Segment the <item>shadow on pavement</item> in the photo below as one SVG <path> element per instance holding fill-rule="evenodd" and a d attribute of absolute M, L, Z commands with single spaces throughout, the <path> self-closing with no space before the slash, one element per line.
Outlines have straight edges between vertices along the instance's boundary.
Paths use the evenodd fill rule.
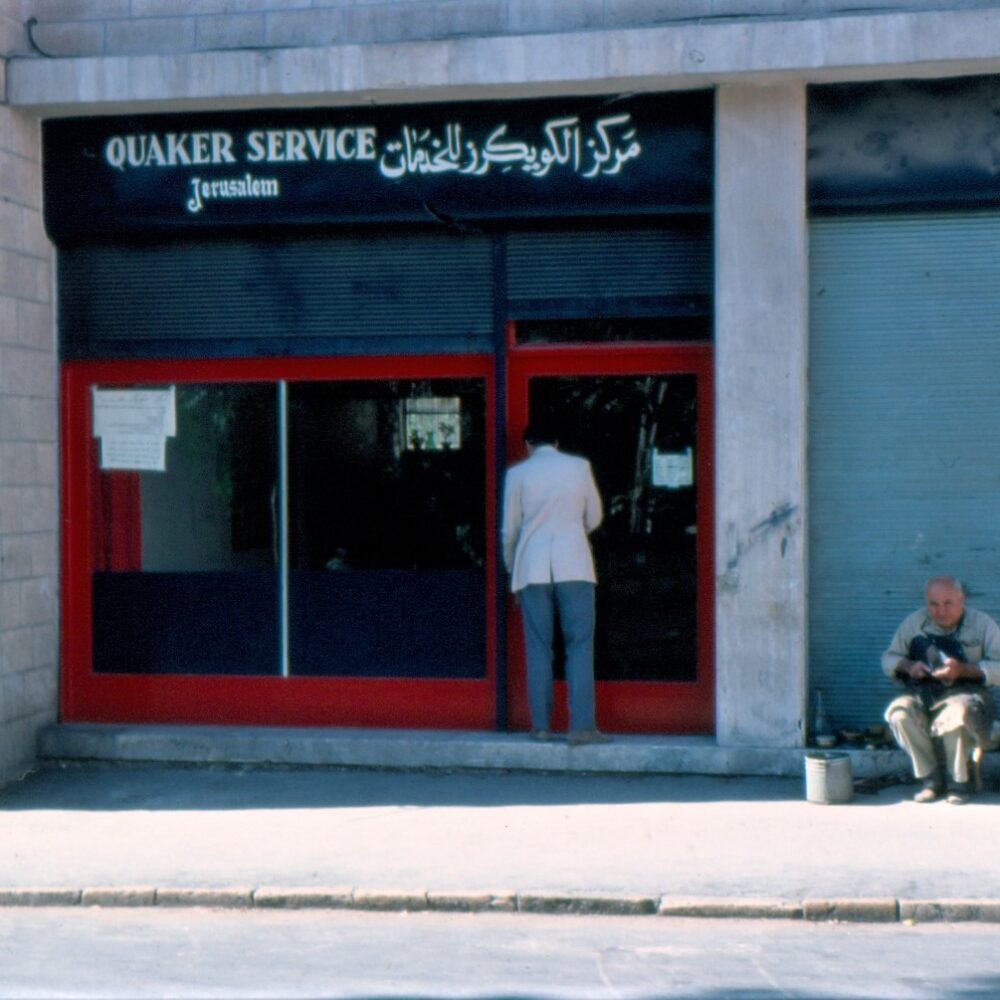
<path fill-rule="evenodd" d="M 800 802 L 817 811 L 868 808 L 910 802 L 916 785 L 893 783 L 855 796 L 848 806 L 805 803 L 805 780 L 793 778 L 680 775 L 599 775 L 539 773 L 388 771 L 360 769 L 202 765 L 114 764 L 91 762 L 47 765 L 0 789 L 0 810 L 221 810 L 323 808 L 378 806 L 443 807 L 490 807 L 634 803 L 695 804 L 753 802 Z M 975 799 L 970 806 L 1000 802 L 1000 794 L 991 789 Z M 924 807 L 931 810 L 953 808 L 942 803 Z"/>

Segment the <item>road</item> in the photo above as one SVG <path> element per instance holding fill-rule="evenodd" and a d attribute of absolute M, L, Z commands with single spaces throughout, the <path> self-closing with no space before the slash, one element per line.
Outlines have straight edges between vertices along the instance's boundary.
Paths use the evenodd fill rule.
<path fill-rule="evenodd" d="M 518 915 L 384 914 L 341 911 L 307 912 L 42 908 L 0 910 L 0 998 L 282 997 L 533 998 L 724 998 L 944 997 L 959 1000 L 1000 996 L 1000 928 L 988 925 L 837 925 L 782 921 L 734 921 Z"/>

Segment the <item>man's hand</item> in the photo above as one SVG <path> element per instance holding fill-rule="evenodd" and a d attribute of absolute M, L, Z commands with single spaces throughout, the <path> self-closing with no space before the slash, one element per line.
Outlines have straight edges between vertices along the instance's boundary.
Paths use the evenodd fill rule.
<path fill-rule="evenodd" d="M 960 661 L 950 657 L 945 659 L 944 664 L 931 673 L 934 678 L 949 686 L 958 680 L 980 681 L 983 677 L 983 672 L 978 666 Z"/>
<path fill-rule="evenodd" d="M 925 680 L 931 677 L 933 673 L 929 665 L 922 661 L 902 660 L 896 668 L 899 673 L 913 681 L 920 681 Z"/>

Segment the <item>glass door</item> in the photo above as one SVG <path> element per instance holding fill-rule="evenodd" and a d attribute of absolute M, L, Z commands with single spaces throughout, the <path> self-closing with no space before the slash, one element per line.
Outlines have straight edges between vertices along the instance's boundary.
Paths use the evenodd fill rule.
<path fill-rule="evenodd" d="M 708 347 L 645 348 L 622 345 L 618 347 L 514 351 L 510 361 L 509 460 L 521 458 L 520 435 L 531 415 L 542 412 L 559 416 L 561 449 L 589 458 L 604 502 L 605 521 L 592 538 L 598 577 L 595 665 L 598 724 L 609 732 L 711 732 L 713 724 L 711 517 L 711 356 Z M 508 691 L 510 717 L 515 728 L 527 727 L 522 643 L 518 613 L 510 609 Z M 556 678 L 563 679 L 557 650 Z"/>

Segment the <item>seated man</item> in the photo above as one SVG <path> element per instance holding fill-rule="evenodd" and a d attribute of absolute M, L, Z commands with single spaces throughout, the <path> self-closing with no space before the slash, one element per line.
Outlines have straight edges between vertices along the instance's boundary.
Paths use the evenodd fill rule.
<path fill-rule="evenodd" d="M 888 650 L 882 656 L 883 672 L 906 686 L 906 693 L 892 700 L 884 715 L 898 744 L 909 754 L 916 778 L 923 780 L 924 787 L 914 798 L 918 803 L 932 802 L 946 794 L 946 787 L 933 739 L 940 737 L 948 779 L 948 801 L 957 805 L 969 800 L 969 755 L 974 751 L 978 756 L 987 745 L 994 717 L 994 705 L 990 685 L 1000 684 L 1000 627 L 987 615 L 965 605 L 965 592 L 962 583 L 952 576 L 929 579 L 925 587 L 925 607 L 909 615 L 898 628 Z"/>

